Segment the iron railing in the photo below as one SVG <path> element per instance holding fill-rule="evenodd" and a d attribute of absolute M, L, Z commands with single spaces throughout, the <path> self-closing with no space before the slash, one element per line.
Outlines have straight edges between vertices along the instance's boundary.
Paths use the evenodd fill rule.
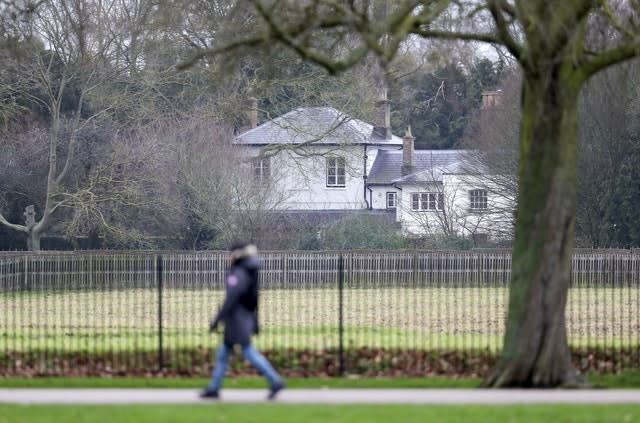
<path fill-rule="evenodd" d="M 316 371 L 319 365 L 329 374 L 400 368 L 406 373 L 431 371 L 437 354 L 454 351 L 472 355 L 495 355 L 502 346 L 512 260 L 508 251 L 481 250 L 468 252 L 448 251 L 263 252 L 262 258 L 260 318 L 261 332 L 255 343 L 282 366 L 299 372 Z M 0 253 L 0 355 L 0 374 L 143 373 L 160 370 L 189 374 L 207 373 L 218 338 L 206 332 L 209 320 L 223 300 L 227 252 L 98 252 Z M 578 361 L 600 354 L 609 370 L 640 367 L 640 252 L 627 250 L 576 251 L 566 313 L 568 336 Z"/>

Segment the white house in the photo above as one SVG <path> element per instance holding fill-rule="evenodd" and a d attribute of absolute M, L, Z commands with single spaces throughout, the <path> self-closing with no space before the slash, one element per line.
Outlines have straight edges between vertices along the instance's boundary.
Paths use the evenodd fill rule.
<path fill-rule="evenodd" d="M 396 218 L 405 233 L 416 236 L 441 235 L 472 236 L 480 240 L 511 238 L 513 221 L 514 197 L 501 182 L 502 178 L 489 174 L 481 162 L 479 153 L 471 150 L 414 150 L 413 143 L 414 139 L 408 130 L 401 151 L 385 151 L 378 155 L 368 177 L 368 189 L 370 193 L 371 203 L 374 208 L 396 208 Z"/>
<path fill-rule="evenodd" d="M 254 177 L 259 181 L 270 181 L 269 188 L 278 200 L 274 208 L 288 213 L 323 212 L 338 215 L 356 211 L 379 214 L 390 214 L 406 234 L 418 236 L 442 234 L 473 235 L 482 238 L 504 238 L 510 236 L 513 202 L 486 174 L 476 162 L 477 153 L 463 150 L 414 150 L 414 140 L 409 129 L 403 138 L 391 134 L 389 102 L 385 100 L 378 102 L 378 116 L 374 125 L 350 117 L 330 107 L 300 108 L 258 126 L 255 100 L 248 117 L 252 127 L 236 137 L 235 144 L 244 147 L 244 152 L 250 159 Z"/>
<path fill-rule="evenodd" d="M 367 194 L 367 177 L 379 152 L 390 149 L 398 150 L 402 148 L 402 139 L 391 134 L 389 123 L 384 122 L 385 116 L 388 122 L 388 113 L 384 114 L 384 108 L 388 108 L 388 102 L 380 102 L 379 107 L 383 109 L 382 125 L 376 126 L 348 116 L 330 107 L 299 108 L 240 134 L 235 140 L 235 144 L 245 146 L 247 154 L 253 158 L 254 176 L 274 180 L 273 189 L 280 190 L 278 209 L 293 211 L 306 210 L 366 210 L 371 208 Z"/>

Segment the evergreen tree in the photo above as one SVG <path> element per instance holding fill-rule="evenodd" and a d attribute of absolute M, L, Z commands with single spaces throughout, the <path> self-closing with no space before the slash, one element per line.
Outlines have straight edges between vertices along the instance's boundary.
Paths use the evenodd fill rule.
<path fill-rule="evenodd" d="M 640 248 L 640 165 L 640 137 L 636 137 L 633 142 L 633 146 L 621 164 L 615 186 L 607 212 L 606 223 L 609 229 L 609 234 L 611 241 L 611 246 L 625 248 Z"/>

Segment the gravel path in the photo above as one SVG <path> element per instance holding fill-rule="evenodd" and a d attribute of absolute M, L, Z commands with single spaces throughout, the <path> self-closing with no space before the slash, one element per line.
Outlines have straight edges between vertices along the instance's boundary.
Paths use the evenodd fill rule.
<path fill-rule="evenodd" d="M 275 402 L 291 404 L 559 404 L 612 404 L 617 403 L 640 404 L 640 390 L 522 390 L 410 389 L 290 389 L 280 393 Z M 37 404 L 200 404 L 221 402 L 228 403 L 257 403 L 266 402 L 266 390 L 246 389 L 227 389 L 222 391 L 222 398 L 218 400 L 205 400 L 198 398 L 198 390 L 188 389 L 38 389 L 14 388 L 0 388 L 0 403 Z"/>

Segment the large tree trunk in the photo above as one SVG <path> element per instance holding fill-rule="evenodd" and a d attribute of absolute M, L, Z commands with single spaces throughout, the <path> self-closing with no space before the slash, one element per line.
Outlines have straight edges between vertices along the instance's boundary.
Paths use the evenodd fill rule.
<path fill-rule="evenodd" d="M 507 325 L 502 354 L 496 366 L 483 385 L 489 387 L 551 387 L 582 384 L 582 379 L 572 364 L 566 333 L 565 310 L 571 271 L 571 264 L 575 227 L 577 117 L 577 107 L 580 84 L 578 77 L 559 65 L 550 65 L 547 69 L 524 73 L 522 100 L 523 113 L 521 126 L 518 205 Z"/>

